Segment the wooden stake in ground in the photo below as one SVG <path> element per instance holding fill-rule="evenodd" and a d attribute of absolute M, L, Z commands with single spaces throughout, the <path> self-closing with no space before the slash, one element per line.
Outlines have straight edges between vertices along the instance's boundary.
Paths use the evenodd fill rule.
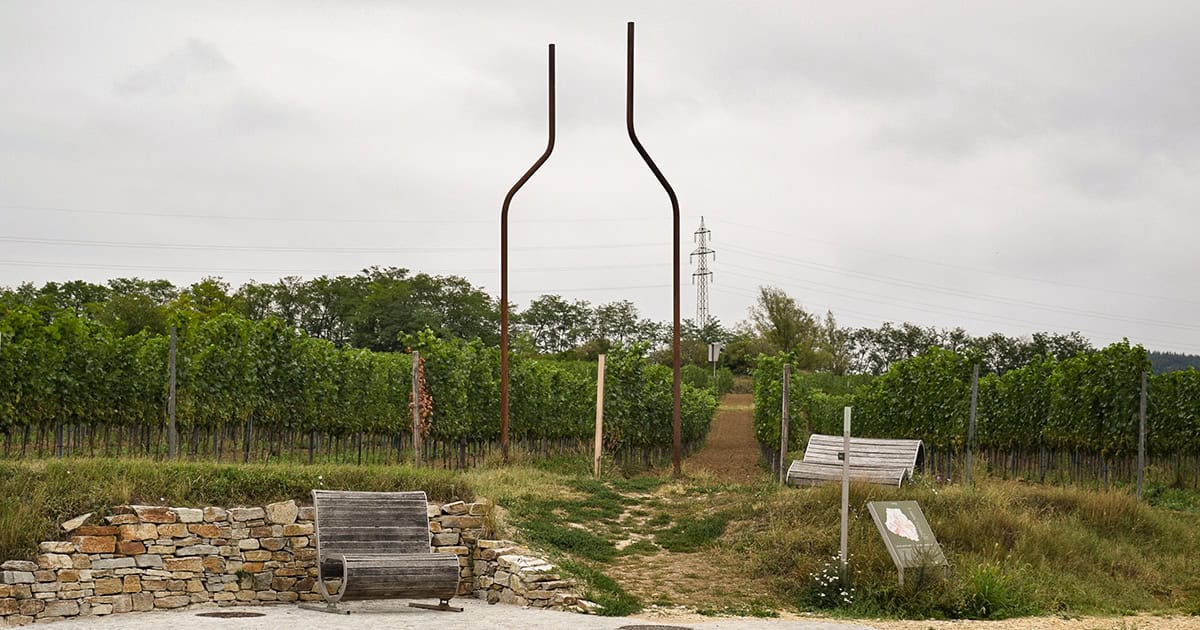
<path fill-rule="evenodd" d="M 420 434 L 421 426 L 421 404 L 419 386 L 419 371 L 420 359 L 418 351 L 413 350 L 411 354 L 412 360 L 412 375 L 411 379 L 412 383 L 412 442 L 414 450 L 414 466 L 420 467 L 421 463 L 421 438 Z"/>
<path fill-rule="evenodd" d="M 973 463 L 973 452 L 975 437 L 975 432 L 977 408 L 979 365 L 977 363 L 973 368 L 971 387 L 971 391 L 967 445 L 967 455 L 965 477 L 966 484 L 970 486 Z"/>
<path fill-rule="evenodd" d="M 177 456 L 177 442 L 178 438 L 176 420 L 176 350 L 177 344 L 176 327 L 172 325 L 170 329 L 169 352 L 169 382 L 168 405 L 169 427 L 169 459 L 174 460 Z"/>
<path fill-rule="evenodd" d="M 790 408 L 789 400 L 790 394 L 790 374 L 791 368 L 790 364 L 784 364 L 783 369 L 782 396 L 781 427 L 781 440 L 778 469 L 780 482 L 782 484 L 786 483 L 787 467 L 786 461 L 788 450 L 788 433 L 790 416 L 789 412 Z"/>
<path fill-rule="evenodd" d="M 600 477 L 602 450 L 603 420 L 604 383 L 605 371 L 605 354 L 600 354 L 598 358 L 598 372 L 596 406 L 595 430 L 594 445 L 594 476 Z"/>
<path fill-rule="evenodd" d="M 840 548 L 841 576 L 843 585 L 848 581 L 848 537 L 850 462 L 851 418 L 851 407 L 847 406 L 844 410 L 844 424 L 843 429 L 844 437 L 842 458 L 843 462 L 841 515 Z"/>
<path fill-rule="evenodd" d="M 1146 433 L 1147 397 L 1147 373 L 1143 371 L 1141 381 L 1139 420 L 1138 459 L 1137 482 L 1137 499 L 1142 499 L 1145 462 L 1145 455 L 1146 447 L 1145 443 Z"/>

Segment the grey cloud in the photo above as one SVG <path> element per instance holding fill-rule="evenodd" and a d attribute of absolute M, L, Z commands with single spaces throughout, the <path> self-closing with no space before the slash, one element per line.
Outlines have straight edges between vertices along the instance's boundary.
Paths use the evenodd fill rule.
<path fill-rule="evenodd" d="M 192 77 L 230 72 L 234 67 L 218 49 L 208 42 L 192 39 L 181 48 L 172 52 L 155 62 L 134 72 L 115 83 L 114 88 L 119 94 L 133 96 L 155 93 L 160 94 L 169 94 L 178 90 Z"/>

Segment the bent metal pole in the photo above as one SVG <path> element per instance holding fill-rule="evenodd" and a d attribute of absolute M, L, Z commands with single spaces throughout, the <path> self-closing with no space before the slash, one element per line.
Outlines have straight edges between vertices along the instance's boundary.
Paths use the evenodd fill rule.
<path fill-rule="evenodd" d="M 627 25 L 627 81 L 626 118 L 628 134 L 638 152 L 665 190 L 671 202 L 673 215 L 673 326 L 672 339 L 673 361 L 673 403 L 672 420 L 673 450 L 673 470 L 675 478 L 681 476 L 681 364 L 680 329 L 680 214 L 678 201 L 674 190 L 649 155 L 638 139 L 634 127 L 634 23 L 630 21 Z"/>
<path fill-rule="evenodd" d="M 507 462 L 509 458 L 508 431 L 509 425 L 509 353 L 508 332 L 509 314 L 508 291 L 508 216 L 510 204 L 516 193 L 546 161 L 553 151 L 555 140 L 555 44 L 549 44 L 548 51 L 548 139 L 546 148 L 543 153 L 537 160 L 511 188 L 503 201 L 501 216 L 501 240 L 500 244 L 501 286 L 500 308 L 501 384 L 501 447 L 503 460 Z"/>

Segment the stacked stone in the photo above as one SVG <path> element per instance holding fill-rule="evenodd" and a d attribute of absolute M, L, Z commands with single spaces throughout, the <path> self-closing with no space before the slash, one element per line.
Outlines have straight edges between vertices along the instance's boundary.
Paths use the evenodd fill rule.
<path fill-rule="evenodd" d="M 493 603 L 502 603 L 588 613 L 595 613 L 600 605 L 578 597 L 576 583 L 562 578 L 555 570 L 554 565 L 539 557 L 532 555 L 529 549 L 507 540 L 479 540 L 474 551 L 476 581 L 475 597 Z"/>
<path fill-rule="evenodd" d="M 91 513 L 62 524 L 71 540 L 42 542 L 35 562 L 13 561 L 4 563 L 0 578 L 0 619 L 10 626 L 65 617 L 176 608 L 199 603 L 227 604 L 315 599 L 315 551 L 311 508 L 299 508 L 293 500 L 260 507 L 226 509 L 215 507 L 201 509 L 154 506 L 124 506 L 104 519 L 105 524 L 87 524 Z"/>
<path fill-rule="evenodd" d="M 472 552 L 483 531 L 484 525 L 484 515 L 489 507 L 485 502 L 469 503 L 457 501 L 441 505 L 430 503 L 428 509 L 430 524 L 432 551 L 440 553 L 453 553 L 459 556 L 460 570 L 459 595 L 469 595 L 474 589 L 474 576 L 472 562 Z"/>

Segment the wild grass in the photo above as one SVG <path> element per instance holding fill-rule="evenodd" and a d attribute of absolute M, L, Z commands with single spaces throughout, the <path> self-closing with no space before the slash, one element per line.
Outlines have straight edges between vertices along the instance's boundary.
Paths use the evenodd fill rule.
<path fill-rule="evenodd" d="M 642 608 L 642 604 L 638 599 L 621 588 L 616 581 L 595 568 L 584 563 L 570 560 L 561 560 L 558 566 L 568 574 L 578 579 L 584 585 L 583 597 L 600 605 L 599 614 L 605 616 L 625 616 L 639 612 Z"/>
<path fill-rule="evenodd" d="M 689 553 L 698 551 L 716 541 L 724 532 L 728 523 L 734 515 L 728 512 L 719 513 L 696 517 L 686 516 L 680 519 L 672 526 L 655 534 L 655 542 L 663 548 L 673 552 Z"/>
<path fill-rule="evenodd" d="M 991 481 L 969 488 L 920 485 L 897 489 L 857 485 L 852 488 L 850 534 L 851 580 L 857 594 L 852 604 L 842 606 L 838 612 L 853 616 L 875 615 L 936 618 L 1001 618 L 1034 614 L 1118 614 L 1136 610 L 1189 612 L 1200 603 L 1200 517 L 1156 509 L 1123 492 L 1108 492 Z M 751 528 L 736 541 L 770 589 L 804 608 L 812 608 L 809 595 L 822 561 L 837 553 L 841 488 L 830 486 L 799 490 L 782 490 L 770 498 Z M 908 571 L 905 587 L 897 585 L 896 570 L 867 511 L 867 501 L 917 499 L 951 562 L 948 580 L 940 570 Z"/>

